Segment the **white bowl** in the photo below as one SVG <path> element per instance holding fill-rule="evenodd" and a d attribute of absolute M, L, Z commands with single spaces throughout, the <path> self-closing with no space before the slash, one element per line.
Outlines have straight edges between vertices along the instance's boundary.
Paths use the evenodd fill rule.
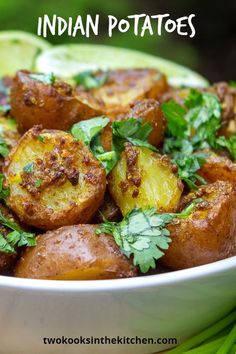
<path fill-rule="evenodd" d="M 170 345 L 81 345 L 51 345 L 42 343 L 44 337 L 93 337 L 115 336 L 165 338 L 176 337 L 179 342 L 197 332 L 220 318 L 234 308 L 236 300 L 236 256 L 218 262 L 190 269 L 161 274 L 128 279 L 91 281 L 56 281 L 23 279 L 0 276 L 0 354 L 44 354 L 55 353 L 59 354 L 72 353 L 101 354 L 108 353 L 147 354 L 167 349 Z"/>

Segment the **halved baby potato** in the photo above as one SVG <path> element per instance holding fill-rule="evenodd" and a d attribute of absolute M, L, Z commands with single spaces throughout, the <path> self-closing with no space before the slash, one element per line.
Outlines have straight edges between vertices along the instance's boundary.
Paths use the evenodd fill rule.
<path fill-rule="evenodd" d="M 167 156 L 162 156 L 146 148 L 133 146 L 131 144 L 127 143 L 124 151 L 121 156 L 121 158 L 109 175 L 108 180 L 108 184 L 109 190 L 114 200 L 121 210 L 123 215 L 126 214 L 136 207 L 141 208 L 155 207 L 160 211 L 175 211 L 178 207 L 183 188 L 182 184 L 175 172 L 176 172 L 175 167 L 171 165 Z"/>
<path fill-rule="evenodd" d="M 27 71 L 18 71 L 13 81 L 11 92 L 11 114 L 16 120 L 19 126 L 19 129 L 23 132 L 31 128 L 35 125 L 42 125 L 43 128 L 67 130 L 76 122 L 100 115 L 101 113 L 101 103 L 99 102 L 91 96 L 81 97 L 76 93 L 70 85 L 59 80 L 55 80 L 55 82 L 49 83 L 42 82 L 39 75 L 34 75 Z M 35 79 L 32 77 L 38 77 L 39 79 Z"/>
<path fill-rule="evenodd" d="M 36 126 L 27 132 L 20 140 L 18 144 L 9 156 L 6 162 L 4 169 L 5 178 L 10 190 L 10 195 L 7 199 L 8 204 L 21 220 L 27 224 L 43 229 L 54 229 L 66 225 L 70 225 L 76 223 L 84 223 L 89 221 L 100 205 L 103 200 L 106 186 L 106 176 L 105 171 L 101 163 L 95 158 L 87 147 L 81 142 L 75 140 L 71 134 L 57 130 L 44 130 Z"/>
<path fill-rule="evenodd" d="M 107 79 L 102 86 L 92 89 L 89 91 L 98 101 L 102 101 L 105 105 L 105 109 L 104 113 L 109 117 L 113 117 L 126 111 L 127 107 L 128 107 L 137 100 L 148 98 L 158 99 L 161 95 L 161 94 L 167 90 L 168 86 L 165 76 L 155 69 L 120 69 L 116 70 L 112 70 L 107 73 Z M 87 93 L 80 85 L 77 89 L 79 93 L 81 93 L 86 97 Z M 104 72 L 97 72 L 95 77 L 104 76 Z"/>
<path fill-rule="evenodd" d="M 137 270 L 129 259 L 124 256 L 115 242 L 112 236 L 106 234 L 96 235 L 96 230 L 99 225 L 84 225 L 68 226 L 52 231 L 46 233 L 37 237 L 37 245 L 33 248 L 28 248 L 17 265 L 15 275 L 18 277 L 44 279 L 69 280 L 76 280 L 103 279 L 132 277 L 137 275 Z"/>
<path fill-rule="evenodd" d="M 196 194 L 192 193 L 186 197 L 185 202 L 188 203 L 197 198 L 202 198 L 203 200 L 187 218 L 181 219 L 175 219 L 168 227 L 172 241 L 164 256 L 160 259 L 160 263 L 171 269 L 181 269 L 188 268 L 210 263 L 236 255 L 236 191 L 234 187 L 231 183 L 224 181 L 218 181 L 214 183 L 200 188 Z"/>

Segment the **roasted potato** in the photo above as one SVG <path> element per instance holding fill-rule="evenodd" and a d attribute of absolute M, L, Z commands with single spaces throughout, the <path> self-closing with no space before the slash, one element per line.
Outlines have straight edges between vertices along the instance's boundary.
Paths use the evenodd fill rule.
<path fill-rule="evenodd" d="M 196 194 L 190 194 L 185 200 L 189 202 L 197 197 L 201 197 L 204 201 L 196 206 L 196 209 L 186 219 L 175 219 L 168 227 L 172 241 L 169 248 L 165 253 L 165 256 L 160 259 L 161 264 L 172 269 L 181 269 L 193 267 L 213 262 L 236 255 L 236 192 L 235 188 L 231 183 L 224 181 L 219 181 L 209 185 L 201 187 Z"/>
<path fill-rule="evenodd" d="M 224 181 L 228 181 L 235 185 L 236 187 L 236 164 L 234 163 L 228 158 L 224 156 L 220 156 L 214 153 L 215 152 L 208 151 L 207 154 L 206 162 L 201 168 L 198 172 L 198 174 L 204 178 L 208 183 L 216 182 L 218 180 Z"/>
<path fill-rule="evenodd" d="M 165 76 L 154 69 L 120 69 L 118 70 L 113 70 L 108 72 L 108 76 L 106 82 L 101 86 L 90 90 L 89 92 L 99 101 L 105 102 L 105 109 L 104 114 L 110 117 L 114 117 L 125 112 L 128 107 L 137 100 L 148 98 L 152 98 L 157 99 L 161 94 L 167 90 L 168 86 Z M 77 89 L 78 92 L 86 97 L 87 93 L 80 85 Z M 97 77 L 105 74 L 102 72 L 98 72 Z"/>
<path fill-rule="evenodd" d="M 135 147 L 128 143 L 127 144 L 120 160 L 110 174 L 109 173 L 108 182 L 109 190 L 114 200 L 121 210 L 123 216 L 136 207 L 144 208 L 151 207 L 155 207 L 159 210 L 164 211 L 174 211 L 177 209 L 182 192 L 182 184 L 174 172 L 175 168 L 170 163 L 166 156 L 162 156 L 144 147 Z"/>
<path fill-rule="evenodd" d="M 31 73 L 27 71 L 19 71 L 14 78 L 11 93 L 11 114 L 16 120 L 19 126 L 19 129 L 23 132 L 39 124 L 44 127 L 42 128 L 68 130 L 75 122 L 97 116 L 101 114 L 100 104 L 91 96 L 81 97 L 76 93 L 70 85 L 61 81 L 57 80 L 53 84 L 48 84 L 32 78 Z"/>
<path fill-rule="evenodd" d="M 103 234 L 96 236 L 96 230 L 99 225 L 84 225 L 68 226 L 52 231 L 46 233 L 37 237 L 37 246 L 26 250 L 16 268 L 15 276 L 26 278 L 50 279 L 71 280 L 78 280 L 101 279 L 131 277 L 137 275 L 137 270 L 132 264 L 130 260 L 123 255 L 116 244 L 112 236 Z"/>
<path fill-rule="evenodd" d="M 10 195 L 7 200 L 9 207 L 16 213 L 20 220 L 30 225 L 43 229 L 54 229 L 61 226 L 88 222 L 100 205 L 103 200 L 106 184 L 106 176 L 105 171 L 101 163 L 95 158 L 87 147 L 81 142 L 75 140 L 71 134 L 65 132 L 54 130 L 44 130 L 36 126 L 27 132 L 20 140 L 18 144 L 9 155 L 4 170 L 6 181 L 10 189 Z"/>
<path fill-rule="evenodd" d="M 18 257 L 18 253 L 10 253 L 0 252 L 0 274 L 7 274 L 12 273 Z M 0 204 L 0 213 L 2 214 L 10 220 L 15 222 L 17 223 L 19 222 L 15 215 L 6 207 L 2 204 Z M 1 224 L 0 225 L 0 234 L 4 237 L 9 233 L 13 231 Z"/>
<path fill-rule="evenodd" d="M 132 106 L 128 108 L 126 113 L 121 114 L 111 120 L 124 120 L 130 118 L 141 118 L 152 126 L 152 131 L 149 136 L 149 143 L 155 146 L 159 145 L 163 142 L 166 125 L 166 122 L 163 115 L 161 110 L 160 105 L 157 100 L 151 99 L 145 99 L 140 101 L 136 101 Z M 101 139 L 103 147 L 106 151 L 110 151 L 112 148 L 112 133 L 111 126 L 106 126 L 101 135 Z"/>

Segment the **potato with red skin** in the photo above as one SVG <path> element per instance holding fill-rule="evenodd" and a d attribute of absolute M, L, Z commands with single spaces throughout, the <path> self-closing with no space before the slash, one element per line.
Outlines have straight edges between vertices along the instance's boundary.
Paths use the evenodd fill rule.
<path fill-rule="evenodd" d="M 42 125 L 43 128 L 67 130 L 76 122 L 98 116 L 102 114 L 101 104 L 91 96 L 84 98 L 79 96 L 70 85 L 59 80 L 55 80 L 51 85 L 32 78 L 30 72 L 26 71 L 18 71 L 13 81 L 10 98 L 11 104 L 11 114 L 17 121 L 20 131 L 24 132 L 36 125 Z"/>
<path fill-rule="evenodd" d="M 218 180 L 224 181 L 228 181 L 235 185 L 236 187 L 236 163 L 232 162 L 228 157 L 218 155 L 211 151 L 205 151 L 206 155 L 207 153 L 206 161 L 198 172 L 199 175 L 205 179 L 208 183 L 212 183 L 217 181 Z"/>
<path fill-rule="evenodd" d="M 135 101 L 149 98 L 158 99 L 168 88 L 166 77 L 158 71 L 154 69 L 119 69 L 115 70 L 112 70 L 107 73 L 107 79 L 103 85 L 87 91 L 81 86 L 78 86 L 77 91 L 81 96 L 87 97 L 88 93 L 93 95 L 98 101 L 104 102 L 105 107 L 104 114 L 110 118 L 114 118 L 119 114 L 123 114 Z M 95 78 L 105 74 L 100 71 L 95 74 Z"/>
<path fill-rule="evenodd" d="M 210 263 L 236 255 L 236 192 L 235 188 L 231 183 L 224 181 L 218 181 L 214 183 L 200 188 L 196 194 L 192 193 L 184 200 L 189 203 L 189 202 L 198 197 L 202 198 L 203 200 L 187 218 L 181 219 L 175 219 L 168 227 L 172 241 L 169 245 L 169 249 L 165 251 L 165 255 L 160 260 L 161 264 L 171 269 L 175 270 L 189 268 Z"/>
<path fill-rule="evenodd" d="M 99 207 L 103 200 L 106 187 L 106 174 L 101 162 L 96 159 L 85 144 L 75 140 L 71 134 L 57 130 L 44 130 L 36 126 L 24 134 L 17 146 L 13 149 L 8 158 L 4 167 L 4 173 L 7 184 L 10 189 L 10 194 L 7 199 L 7 203 L 23 223 L 42 229 L 55 229 L 62 226 L 88 222 Z"/>
<path fill-rule="evenodd" d="M 97 235 L 96 230 L 100 225 L 84 225 L 67 226 L 53 231 L 50 231 L 37 237 L 37 243 L 36 247 L 28 248 L 22 256 L 16 268 L 15 277 L 44 279 L 67 280 L 75 280 L 110 279 L 117 278 L 132 277 L 137 275 L 137 269 L 132 265 L 132 261 L 122 254 L 111 235 L 103 234 Z"/>

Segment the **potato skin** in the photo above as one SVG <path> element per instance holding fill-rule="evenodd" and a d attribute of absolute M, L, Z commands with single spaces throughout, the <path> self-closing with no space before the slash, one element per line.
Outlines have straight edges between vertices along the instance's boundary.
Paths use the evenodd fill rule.
<path fill-rule="evenodd" d="M 71 134 L 60 131 L 52 130 L 43 130 L 39 127 L 35 127 L 24 134 L 19 143 L 12 151 L 7 160 L 4 169 L 5 178 L 10 190 L 10 195 L 7 199 L 7 203 L 12 210 L 16 213 L 20 220 L 30 225 L 43 229 L 54 229 L 61 226 L 88 222 L 99 207 L 103 200 L 106 186 L 106 176 L 105 171 L 101 163 L 97 160 L 83 143 L 75 140 Z M 34 165 L 32 171 L 25 171 L 24 169 L 29 163 Z"/>
<path fill-rule="evenodd" d="M 34 79 L 30 78 L 30 72 L 26 71 L 18 71 L 13 81 L 11 92 L 11 113 L 18 123 L 20 131 L 24 132 L 36 125 L 42 125 L 43 128 L 67 130 L 76 122 L 100 115 L 101 113 L 101 109 L 95 99 L 89 99 L 88 97 L 83 99 L 75 93 L 70 85 L 58 80 L 57 79 L 53 85 L 49 85 Z"/>
<path fill-rule="evenodd" d="M 112 70 L 108 72 L 108 77 L 105 83 L 101 87 L 95 88 L 89 91 L 98 101 L 104 102 L 105 106 L 104 114 L 111 118 L 116 116 L 125 112 L 127 108 L 137 100 L 140 100 L 146 98 L 152 98 L 156 99 L 161 96 L 161 94 L 167 90 L 168 86 L 165 76 L 154 69 L 119 69 L 117 70 Z M 86 96 L 86 93 L 80 85 L 77 90 Z M 103 72 L 98 72 L 95 76 L 103 75 Z"/>
<path fill-rule="evenodd" d="M 131 118 L 142 118 L 144 122 L 149 123 L 152 127 L 152 131 L 149 136 L 148 140 L 150 144 L 154 146 L 158 146 L 163 142 L 166 125 L 166 122 L 161 109 L 159 102 L 153 99 L 143 99 L 136 102 L 128 108 L 126 112 L 115 117 L 110 120 L 115 121 L 120 121 L 125 120 Z M 107 125 L 103 130 L 101 136 L 101 141 L 103 146 L 106 151 L 112 151 L 112 132 L 111 125 Z"/>
<path fill-rule="evenodd" d="M 125 151 L 122 153 L 121 158 L 115 167 L 108 176 L 108 184 L 109 190 L 114 200 L 121 210 L 122 214 L 126 214 L 136 207 L 141 208 L 155 207 L 161 211 L 175 211 L 178 207 L 179 202 L 182 192 L 183 187 L 181 182 L 175 174 L 176 170 L 171 164 L 167 156 L 162 156 L 146 148 L 133 146 L 127 142 L 126 144 Z"/>
<path fill-rule="evenodd" d="M 38 236 L 36 247 L 26 250 L 16 268 L 15 276 L 26 278 L 72 280 L 107 279 L 116 278 L 131 277 L 137 275 L 137 269 L 132 265 L 131 261 L 122 254 L 111 235 L 96 235 L 96 230 L 99 225 L 84 225 L 67 226 L 53 231 L 48 232 L 43 235 Z"/>
<path fill-rule="evenodd" d="M 199 204 L 191 215 L 185 219 L 175 219 L 168 227 L 172 241 L 169 248 L 160 260 L 161 264 L 174 270 L 188 268 L 210 263 L 236 255 L 236 191 L 233 185 L 225 181 L 218 181 L 214 183 L 200 188 L 196 195 L 190 194 L 187 198 L 188 202 L 197 197 L 203 198 L 204 202 Z"/>
<path fill-rule="evenodd" d="M 212 152 L 208 152 L 208 155 L 206 159 L 206 162 L 201 168 L 198 172 L 198 174 L 204 178 L 208 183 L 212 183 L 217 181 L 218 180 L 231 182 L 232 184 L 236 186 L 236 164 L 234 163 L 228 158 L 224 156 L 219 156 Z"/>

